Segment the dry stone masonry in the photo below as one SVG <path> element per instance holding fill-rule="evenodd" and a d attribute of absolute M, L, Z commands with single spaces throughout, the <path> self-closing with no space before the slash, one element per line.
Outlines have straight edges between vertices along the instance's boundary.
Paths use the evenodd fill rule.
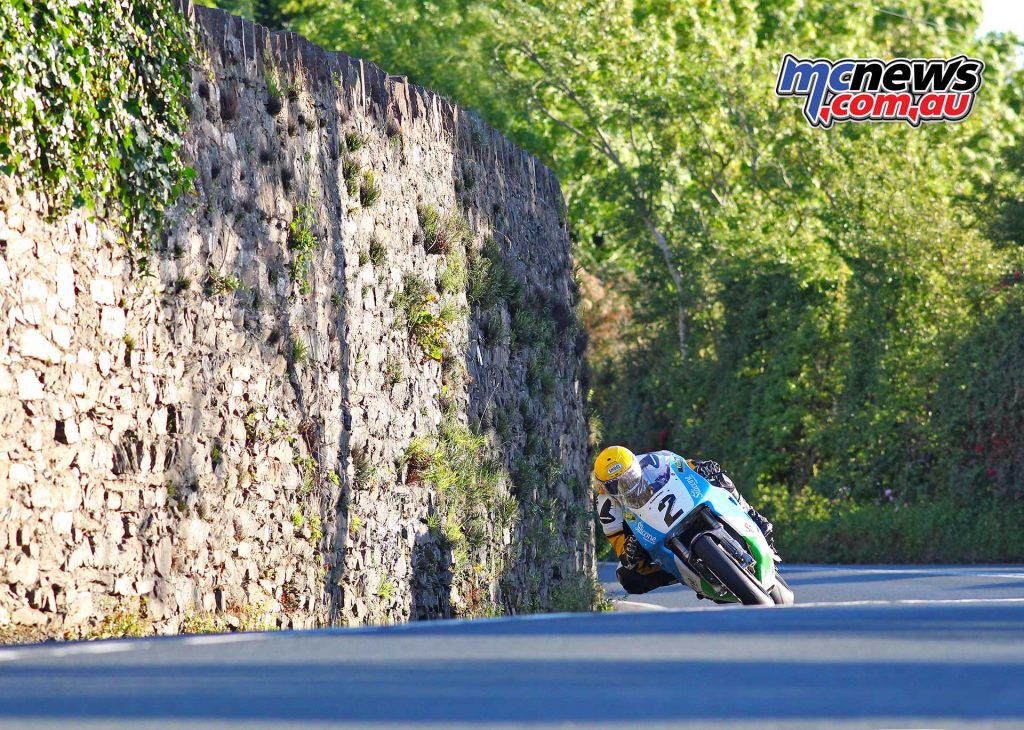
<path fill-rule="evenodd" d="M 469 113 L 364 61 L 324 51 L 292 33 L 276 33 L 217 10 L 190 8 L 202 54 L 193 75 L 185 159 L 197 173 L 193 190 L 178 203 L 155 250 L 144 253 L 83 213 L 49 222 L 38 199 L 0 179 L 0 634 L 7 640 L 271 626 L 296 627 L 578 607 L 591 601 L 592 530 L 585 476 L 586 438 L 573 278 L 560 188 L 551 172 Z"/>

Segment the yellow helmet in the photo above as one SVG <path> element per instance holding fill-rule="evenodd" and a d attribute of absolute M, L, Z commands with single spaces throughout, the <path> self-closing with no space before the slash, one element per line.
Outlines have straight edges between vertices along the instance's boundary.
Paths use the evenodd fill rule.
<path fill-rule="evenodd" d="M 620 446 L 612 446 L 606 448 L 599 453 L 595 461 L 593 479 L 597 490 L 616 497 L 620 492 L 620 487 L 625 486 L 624 491 L 629 491 L 639 478 L 641 473 L 640 466 L 633 453 L 627 448 Z M 621 482 L 628 482 L 624 486 Z"/>

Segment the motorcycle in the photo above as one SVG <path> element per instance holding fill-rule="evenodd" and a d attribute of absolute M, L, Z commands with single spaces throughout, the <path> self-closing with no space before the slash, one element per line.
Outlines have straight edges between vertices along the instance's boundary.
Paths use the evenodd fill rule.
<path fill-rule="evenodd" d="M 712 485 L 690 467 L 685 460 L 669 452 L 645 455 L 640 461 L 643 477 L 635 489 L 617 496 L 634 536 L 661 567 L 702 596 L 720 603 L 741 603 L 745 605 L 792 605 L 793 593 L 777 570 L 774 553 L 761 532 L 729 491 Z"/>

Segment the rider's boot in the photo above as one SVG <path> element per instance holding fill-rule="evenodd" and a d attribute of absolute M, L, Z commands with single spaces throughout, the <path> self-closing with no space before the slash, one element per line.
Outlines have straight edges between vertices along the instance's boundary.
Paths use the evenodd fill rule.
<path fill-rule="evenodd" d="M 631 566 L 618 566 L 616 573 L 617 579 L 627 594 L 642 594 L 658 588 L 670 585 L 677 582 L 674 576 L 654 565 L 648 565 L 640 566 L 635 565 Z"/>
<path fill-rule="evenodd" d="M 775 543 L 773 527 L 772 523 L 755 509 L 749 506 L 748 515 L 761 531 L 764 536 L 766 541 L 773 552 L 776 562 L 781 562 L 781 558 L 778 553 Z"/>

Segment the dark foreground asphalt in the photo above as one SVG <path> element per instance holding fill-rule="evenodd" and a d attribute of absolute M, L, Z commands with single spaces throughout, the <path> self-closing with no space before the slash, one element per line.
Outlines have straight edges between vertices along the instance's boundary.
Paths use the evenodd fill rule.
<path fill-rule="evenodd" d="M 790 571 L 797 597 L 836 596 L 841 602 L 783 608 L 707 607 L 469 622 L 441 622 L 380 629 L 236 635 L 71 644 L 0 650 L 0 727 L 247 728 L 522 726 L 686 727 L 699 728 L 1024 728 L 1024 568 L 940 569 L 929 579 L 917 568 L 876 569 L 875 574 L 807 567 Z M 976 588 L 946 586 L 947 577 Z"/>

